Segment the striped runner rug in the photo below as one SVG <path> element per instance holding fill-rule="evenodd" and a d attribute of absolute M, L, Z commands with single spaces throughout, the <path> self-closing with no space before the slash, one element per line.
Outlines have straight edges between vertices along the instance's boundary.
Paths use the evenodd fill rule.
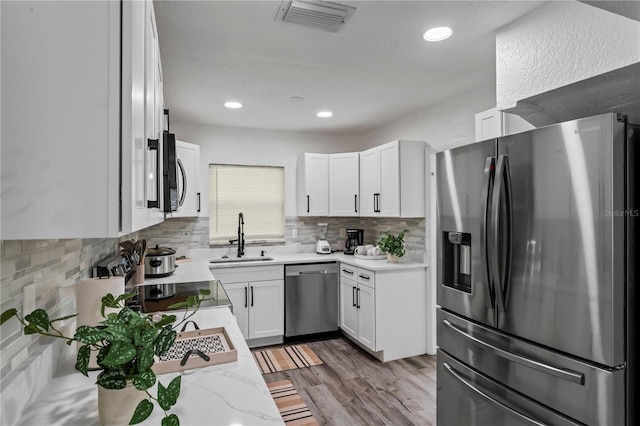
<path fill-rule="evenodd" d="M 281 415 L 284 421 L 287 426 L 319 426 L 317 422 L 297 391 L 290 381 L 285 380 L 272 383 L 267 385 Z"/>
<path fill-rule="evenodd" d="M 322 360 L 305 344 L 297 345 L 265 350 L 254 351 L 253 355 L 262 374 L 271 373 L 293 369 L 306 367 L 323 364 Z"/>

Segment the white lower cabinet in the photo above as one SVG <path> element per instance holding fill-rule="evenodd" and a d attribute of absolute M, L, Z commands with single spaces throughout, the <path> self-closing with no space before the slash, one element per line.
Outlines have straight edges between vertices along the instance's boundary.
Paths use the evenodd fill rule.
<path fill-rule="evenodd" d="M 212 269 L 213 276 L 221 281 L 233 305 L 233 312 L 245 339 L 258 339 L 284 335 L 284 269 L 283 265 L 265 266 L 221 268 Z"/>
<path fill-rule="evenodd" d="M 375 350 L 375 296 L 374 289 L 361 282 L 357 278 L 359 271 L 364 271 L 352 266 L 342 264 L 340 268 L 340 326 L 343 331 L 371 350 Z"/>
<path fill-rule="evenodd" d="M 340 263 L 340 329 L 348 336 L 383 362 L 423 354 L 427 351 L 427 340 L 426 267 L 374 271 L 356 267 L 345 263 Z"/>

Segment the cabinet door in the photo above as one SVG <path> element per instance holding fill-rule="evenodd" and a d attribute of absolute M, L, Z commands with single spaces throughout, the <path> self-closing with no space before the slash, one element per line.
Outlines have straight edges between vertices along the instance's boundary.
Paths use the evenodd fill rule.
<path fill-rule="evenodd" d="M 362 285 L 358 285 L 357 292 L 358 324 L 358 332 L 357 339 L 365 346 L 372 350 L 376 350 L 375 341 L 375 298 L 374 289 Z"/>
<path fill-rule="evenodd" d="M 360 204 L 360 216 L 374 216 L 378 215 L 377 208 L 379 193 L 378 150 L 378 148 L 373 148 L 360 153 Z"/>
<path fill-rule="evenodd" d="M 502 112 L 496 108 L 494 108 L 475 114 L 475 124 L 476 142 L 499 137 L 503 135 L 503 127 Z"/>
<path fill-rule="evenodd" d="M 330 181 L 329 192 L 329 215 L 334 216 L 359 216 L 359 153 L 352 153 L 330 154 L 329 159 L 329 177 Z"/>
<path fill-rule="evenodd" d="M 319 154 L 305 153 L 300 158 L 298 164 L 299 169 L 298 174 L 298 214 L 301 216 L 328 216 L 329 212 L 329 175 L 328 154 Z"/>
<path fill-rule="evenodd" d="M 400 161 L 399 142 L 396 141 L 391 143 L 383 145 L 378 148 L 380 196 L 378 206 L 379 215 L 387 217 L 400 217 Z M 424 179 L 424 177 L 417 174 L 416 179 Z"/>
<path fill-rule="evenodd" d="M 123 2 L 122 25 L 122 148 L 121 154 L 122 164 L 122 217 L 121 232 L 126 233 L 133 232 L 148 227 L 148 212 L 145 186 L 147 180 L 145 159 L 147 151 L 145 121 L 145 33 L 146 11 L 144 2 Z"/>
<path fill-rule="evenodd" d="M 180 206 L 178 211 L 171 213 L 171 217 L 198 217 L 201 209 L 201 199 L 199 188 L 199 177 L 200 147 L 197 145 L 180 141 L 176 141 L 176 150 L 178 162 L 178 192 L 180 199 Z"/>
<path fill-rule="evenodd" d="M 244 338 L 249 339 L 249 283 L 233 283 L 231 284 L 223 284 L 223 286 L 228 295 L 233 307 L 233 313 Z"/>
<path fill-rule="evenodd" d="M 340 278 L 340 328 L 346 333 L 357 339 L 358 334 L 357 332 L 358 326 L 358 316 L 356 300 L 356 282 L 345 278 Z"/>
<path fill-rule="evenodd" d="M 150 141 L 157 141 L 157 149 L 149 148 L 147 152 L 146 161 L 147 176 L 146 195 L 147 200 L 157 207 L 151 207 L 148 212 L 148 224 L 151 225 L 162 222 L 164 215 L 160 208 L 162 202 L 160 189 L 162 172 L 161 165 L 162 146 L 161 133 L 157 130 L 161 127 L 158 122 L 159 118 L 157 113 L 158 105 L 157 96 L 159 95 L 157 90 L 158 68 L 158 44 L 157 31 L 153 6 L 153 1 L 145 2 L 146 8 L 145 31 L 145 124 L 146 147 Z"/>
<path fill-rule="evenodd" d="M 284 335 L 284 280 L 270 280 L 270 281 L 249 282 L 249 339 Z"/>

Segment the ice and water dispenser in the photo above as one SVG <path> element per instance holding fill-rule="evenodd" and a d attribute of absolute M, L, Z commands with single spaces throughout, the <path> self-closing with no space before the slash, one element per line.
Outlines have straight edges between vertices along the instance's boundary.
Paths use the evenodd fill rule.
<path fill-rule="evenodd" d="M 443 253 L 443 285 L 457 289 L 471 294 L 471 233 L 443 231 L 443 245 L 442 249 Z"/>

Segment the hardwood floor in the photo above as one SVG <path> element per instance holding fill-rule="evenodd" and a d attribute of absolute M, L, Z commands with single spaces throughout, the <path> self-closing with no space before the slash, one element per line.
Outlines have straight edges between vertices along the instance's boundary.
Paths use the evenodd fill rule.
<path fill-rule="evenodd" d="M 424 355 L 383 363 L 372 357 L 354 345 L 347 339 L 341 337 L 328 340 L 308 342 L 309 347 L 324 361 L 323 365 L 263 375 L 267 383 L 286 379 L 291 381 L 319 423 L 329 425 L 436 425 L 436 363 L 435 356 Z"/>

